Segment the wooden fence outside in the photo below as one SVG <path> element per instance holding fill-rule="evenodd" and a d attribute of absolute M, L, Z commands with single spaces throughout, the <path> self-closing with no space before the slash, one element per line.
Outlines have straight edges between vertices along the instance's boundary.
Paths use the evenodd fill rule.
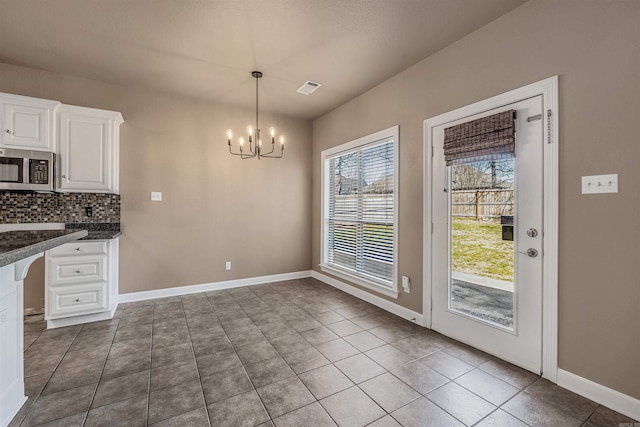
<path fill-rule="evenodd" d="M 503 215 L 514 215 L 513 210 L 514 203 L 513 196 L 513 190 L 497 189 L 484 189 L 482 190 L 456 190 L 452 192 L 452 216 L 480 219 L 497 218 Z"/>

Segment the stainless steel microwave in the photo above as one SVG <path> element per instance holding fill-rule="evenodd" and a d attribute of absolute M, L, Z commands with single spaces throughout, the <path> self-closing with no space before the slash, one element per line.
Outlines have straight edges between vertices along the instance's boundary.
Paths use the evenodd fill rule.
<path fill-rule="evenodd" d="M 49 152 L 0 148 L 0 190 L 20 190 L 43 191 L 53 191 L 53 182 L 54 154 Z"/>

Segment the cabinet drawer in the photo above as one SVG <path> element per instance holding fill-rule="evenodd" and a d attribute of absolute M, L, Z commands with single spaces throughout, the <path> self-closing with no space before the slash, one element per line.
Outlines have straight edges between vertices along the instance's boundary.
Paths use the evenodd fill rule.
<path fill-rule="evenodd" d="M 107 242 L 103 241 L 78 241 L 80 242 L 67 243 L 52 249 L 47 252 L 51 257 L 67 256 L 107 254 Z"/>
<path fill-rule="evenodd" d="M 84 282 L 92 282 L 106 280 L 106 255 L 97 255 L 93 256 L 49 258 L 48 272 L 50 285 L 54 285 Z"/>
<path fill-rule="evenodd" d="M 78 315 L 94 313 L 105 311 L 108 309 L 108 302 L 107 283 L 103 281 L 95 283 L 75 285 L 61 286 L 49 289 L 48 301 L 49 307 L 48 313 L 48 318 L 52 318 L 65 317 L 71 315 Z"/>

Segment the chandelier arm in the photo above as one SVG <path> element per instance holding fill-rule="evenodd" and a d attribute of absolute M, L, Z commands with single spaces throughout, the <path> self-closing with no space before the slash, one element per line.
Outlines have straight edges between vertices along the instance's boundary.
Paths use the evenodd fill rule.
<path fill-rule="evenodd" d="M 283 156 L 284 151 L 282 148 L 279 155 L 271 155 L 271 153 L 265 154 L 266 155 L 261 155 L 261 157 L 270 158 L 282 158 Z"/>
<path fill-rule="evenodd" d="M 272 142 L 272 146 L 271 151 L 267 152 L 261 155 L 266 156 L 272 154 L 275 150 L 275 144 L 276 143 Z"/>
<path fill-rule="evenodd" d="M 231 146 L 229 146 L 229 153 L 236 156 L 240 156 L 241 158 L 246 159 L 256 157 L 256 154 L 252 152 L 250 153 L 252 154 L 245 154 L 245 152 L 233 152 Z"/>

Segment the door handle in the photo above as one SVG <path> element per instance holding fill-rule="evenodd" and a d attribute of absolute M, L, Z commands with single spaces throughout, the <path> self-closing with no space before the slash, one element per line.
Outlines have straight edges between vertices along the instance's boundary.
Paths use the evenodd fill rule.
<path fill-rule="evenodd" d="M 538 234 L 538 233 L 537 229 L 533 228 L 531 228 L 527 230 L 527 235 L 532 238 L 537 236 Z"/>

